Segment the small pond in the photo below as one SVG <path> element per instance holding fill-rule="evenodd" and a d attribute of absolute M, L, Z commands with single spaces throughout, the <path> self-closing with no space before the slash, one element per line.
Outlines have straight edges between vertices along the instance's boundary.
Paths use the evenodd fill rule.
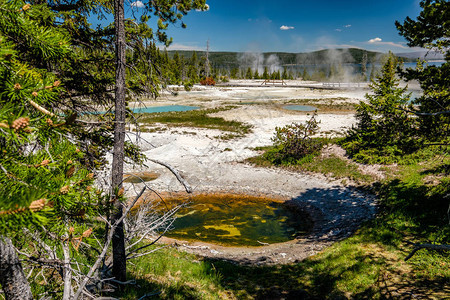
<path fill-rule="evenodd" d="M 177 213 L 177 218 L 173 224 L 174 229 L 165 234 L 169 237 L 177 239 L 200 241 L 228 246 L 261 246 L 267 244 L 286 242 L 308 233 L 312 225 L 309 216 L 296 206 L 278 202 L 272 199 L 242 195 L 200 195 L 190 199 L 190 206 L 182 209 Z"/>
<path fill-rule="evenodd" d="M 147 107 L 130 109 L 135 113 L 152 113 L 169 112 L 176 111 L 178 112 L 183 111 L 187 111 L 199 109 L 200 107 L 193 106 L 175 105 L 168 105 L 164 106 L 159 106 Z"/>
<path fill-rule="evenodd" d="M 308 111 L 313 111 L 317 110 L 317 108 L 313 106 L 305 105 L 284 105 L 283 108 L 288 110 L 301 111 L 305 111 L 310 112 Z"/>

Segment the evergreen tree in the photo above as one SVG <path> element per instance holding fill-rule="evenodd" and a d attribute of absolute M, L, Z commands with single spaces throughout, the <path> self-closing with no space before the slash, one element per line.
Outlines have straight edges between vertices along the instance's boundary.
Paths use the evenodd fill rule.
<path fill-rule="evenodd" d="M 195 83 L 199 81 L 198 73 L 199 75 L 198 66 L 197 55 L 195 51 L 194 51 L 190 60 L 190 62 L 188 68 L 188 73 L 187 75 L 189 79 L 192 83 Z"/>
<path fill-rule="evenodd" d="M 21 238 L 16 234 L 27 228 L 31 231 L 35 231 L 38 238 L 49 243 L 60 250 L 73 242 L 72 237 L 84 235 L 87 240 L 91 230 L 86 222 L 96 215 L 95 211 L 102 203 L 92 187 L 93 175 L 86 165 L 85 155 L 67 135 L 75 132 L 75 115 L 71 114 L 65 118 L 52 108 L 58 100 L 63 88 L 59 79 L 53 73 L 41 68 L 34 67 L 23 58 L 31 58 L 32 62 L 36 61 L 47 62 L 70 60 L 73 53 L 65 31 L 41 25 L 36 20 L 44 17 L 52 19 L 54 15 L 45 4 L 39 5 L 31 5 L 21 1 L 0 1 L 0 9 L 3 13 L 0 23 L 0 150 L 2 154 L 0 158 L 0 236 L 0 250 L 2 257 L 0 271 L 0 281 L 8 299 L 32 299 L 28 289 L 16 288 L 17 281 L 9 281 L 14 274 L 8 273 L 7 261 L 3 260 L 12 239 L 16 241 Z M 36 256 L 44 251 L 38 247 Z M 15 264 L 16 272 L 20 272 Z"/>
<path fill-rule="evenodd" d="M 122 208 L 120 187 L 124 154 L 130 149 L 123 141 L 125 120 L 124 97 L 126 92 L 149 92 L 153 95 L 157 94 L 156 74 L 165 74 L 153 71 L 169 61 L 150 41 L 154 38 L 167 44 L 171 41 L 164 32 L 167 24 L 177 22 L 189 9 L 204 8 L 204 1 L 172 1 L 171 5 L 177 6 L 177 13 L 169 6 L 153 7 L 150 2 L 147 12 L 152 12 L 159 18 L 158 29 L 153 32 L 145 23 L 149 18 L 144 14 L 140 20 L 144 23 L 129 22 L 119 16 L 116 26 L 94 29 L 90 28 L 87 20 L 91 12 L 112 12 L 111 2 L 84 1 L 74 3 L 52 2 L 50 7 L 46 4 L 30 5 L 19 0 L 9 1 L 1 0 L 0 43 L 0 145 L 3 155 L 0 159 L 0 179 L 2 183 L 0 199 L 0 232 L 5 238 L 0 240 L 0 254 L 8 253 L 10 233 L 27 227 L 39 234 L 45 232 L 41 239 L 58 249 L 57 253 L 63 253 L 60 247 L 70 247 L 76 239 L 86 241 L 93 229 L 87 227 L 98 210 L 104 215 L 112 203 L 99 196 L 91 186 L 93 178 L 92 168 L 98 167 L 103 153 L 112 145 L 111 132 L 112 124 L 121 124 L 115 131 L 122 138 L 114 138 L 121 143 L 114 152 L 121 156 L 113 168 L 112 198 L 118 213 Z M 86 131 L 77 115 L 91 104 L 111 105 L 113 98 L 110 87 L 115 85 L 119 106 L 115 108 L 116 122 L 112 123 L 106 114 L 104 124 L 97 127 L 90 125 Z M 0 280 L 10 280 L 4 268 L 5 261 L 1 259 Z M 130 68 L 125 82 L 125 56 L 129 63 L 136 63 L 137 68 Z M 118 68 L 114 68 L 112 56 L 118 52 Z M 64 299 L 71 298 L 70 289 L 64 289 Z M 124 275 L 124 265 L 115 264 L 114 269 L 120 269 Z M 113 40 L 118 41 L 120 50 L 114 50 Z M 120 28 L 121 32 L 128 35 L 116 34 L 111 30 Z M 13 300 L 21 296 L 6 296 Z M 115 272 L 116 279 L 124 279 Z M 123 75 L 116 77 L 115 70 Z M 124 48 L 126 38 L 128 50 Z"/>
<path fill-rule="evenodd" d="M 311 80 L 311 78 L 306 69 L 305 67 L 303 70 L 302 76 L 301 74 L 302 80 L 306 81 Z"/>
<path fill-rule="evenodd" d="M 254 79 L 260 79 L 260 76 L 258 72 L 258 69 L 256 69 L 253 75 Z"/>
<path fill-rule="evenodd" d="M 268 68 L 266 67 L 264 67 L 264 71 L 262 75 L 262 79 L 265 79 L 266 80 L 270 78 L 269 71 L 268 73 Z"/>
<path fill-rule="evenodd" d="M 420 65 L 415 69 L 410 69 L 402 73 L 403 77 L 408 80 L 418 80 L 423 91 L 423 95 L 415 100 L 418 109 L 415 113 L 419 116 L 420 128 L 423 135 L 429 139 L 438 143 L 448 143 L 450 123 L 450 26 L 449 18 L 450 14 L 450 5 L 449 1 L 443 0 L 428 0 L 419 2 L 422 10 L 417 20 L 413 20 L 407 17 L 403 24 L 397 21 L 396 25 L 401 35 L 407 39 L 409 46 L 436 49 L 445 54 L 445 62 L 441 66 L 427 65 Z"/>
<path fill-rule="evenodd" d="M 181 83 L 182 79 L 182 65 L 180 56 L 178 52 L 175 52 L 175 53 L 171 62 L 171 66 L 173 77 L 171 81 L 172 84 L 176 84 L 178 85 Z"/>
<path fill-rule="evenodd" d="M 358 121 L 355 127 L 351 130 L 343 143 L 344 148 L 356 159 L 365 162 L 375 162 L 382 163 L 395 161 L 396 157 L 416 150 L 419 142 L 416 135 L 414 134 L 415 120 L 405 111 L 409 104 L 409 94 L 406 94 L 406 88 L 399 88 L 399 80 L 396 76 L 396 70 L 399 65 L 398 60 L 392 53 L 388 58 L 382 69 L 381 75 L 377 76 L 376 80 L 371 83 L 372 94 L 366 94 L 367 103 L 362 101 L 358 104 L 356 117 Z"/>
<path fill-rule="evenodd" d="M 284 67 L 283 72 L 281 76 L 281 79 L 289 79 L 289 77 L 286 67 Z"/>
<path fill-rule="evenodd" d="M 230 72 L 230 76 L 231 78 L 236 79 L 239 77 L 239 69 L 237 68 L 232 68 Z"/>
<path fill-rule="evenodd" d="M 272 79 L 277 80 L 281 79 L 281 76 L 279 71 L 278 70 L 274 72 L 273 72 L 270 77 Z"/>
<path fill-rule="evenodd" d="M 252 79 L 253 77 L 252 71 L 250 67 L 247 69 L 247 71 L 245 77 L 247 79 Z"/>

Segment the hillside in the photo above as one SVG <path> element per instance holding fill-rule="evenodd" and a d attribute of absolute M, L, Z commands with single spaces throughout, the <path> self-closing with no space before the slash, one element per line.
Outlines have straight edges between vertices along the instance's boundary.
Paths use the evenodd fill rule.
<path fill-rule="evenodd" d="M 276 64 L 282 66 L 305 65 L 334 64 L 361 63 L 365 51 L 367 54 L 367 62 L 378 61 L 385 54 L 380 52 L 367 51 L 362 49 L 352 48 L 347 49 L 328 49 L 305 53 L 270 52 L 262 53 L 240 52 L 209 52 L 209 59 L 212 65 L 219 68 L 236 68 L 242 66 L 250 66 L 254 65 L 265 66 Z M 187 59 L 191 58 L 194 51 L 179 51 L 173 50 L 168 52 L 171 57 L 176 51 Z M 200 51 L 196 53 L 199 58 L 206 55 L 205 51 Z"/>
<path fill-rule="evenodd" d="M 423 51 L 412 52 L 406 53 L 397 53 L 396 55 L 400 57 L 404 57 L 410 60 L 414 61 L 418 59 L 426 60 L 430 61 L 437 60 L 441 60 L 445 59 L 444 54 L 440 53 L 441 52 L 425 50 Z"/>

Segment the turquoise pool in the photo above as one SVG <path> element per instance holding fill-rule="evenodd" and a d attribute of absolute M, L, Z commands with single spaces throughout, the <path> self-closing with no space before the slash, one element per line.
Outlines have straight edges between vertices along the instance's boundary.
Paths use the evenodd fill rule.
<path fill-rule="evenodd" d="M 168 105 L 164 106 L 159 106 L 147 107 L 130 109 L 135 113 L 155 113 L 166 112 L 179 111 L 177 112 L 183 111 L 187 111 L 199 109 L 200 107 L 193 106 L 175 105 Z"/>
<path fill-rule="evenodd" d="M 303 105 L 286 105 L 282 107 L 285 108 L 283 109 L 298 111 L 313 111 L 317 110 L 317 108 L 313 106 Z"/>

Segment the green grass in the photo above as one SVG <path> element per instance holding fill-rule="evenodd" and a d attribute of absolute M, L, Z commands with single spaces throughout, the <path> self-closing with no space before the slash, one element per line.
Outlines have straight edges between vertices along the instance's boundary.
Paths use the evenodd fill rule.
<path fill-rule="evenodd" d="M 160 291 L 158 297 L 162 299 L 363 299 L 446 299 L 450 294 L 450 253 L 421 250 L 406 263 L 404 259 L 412 249 L 410 243 L 450 243 L 450 228 L 447 213 L 449 201 L 446 197 L 450 191 L 449 160 L 446 156 L 436 156 L 391 167 L 386 179 L 372 184 L 372 190 L 377 193 L 379 200 L 379 211 L 376 218 L 367 222 L 352 236 L 336 243 L 318 254 L 303 261 L 289 265 L 271 266 L 239 266 L 225 261 L 206 259 L 178 251 L 172 248 L 163 249 L 147 257 L 142 258 L 130 268 L 129 279 L 136 279 L 141 288 L 129 288 L 120 295 L 126 299 L 134 299 L 152 291 Z M 351 176 L 357 171 L 333 158 L 322 160 L 314 160 L 308 168 L 325 173 L 332 173 L 336 176 Z"/>
<path fill-rule="evenodd" d="M 320 157 L 316 157 L 314 161 L 306 163 L 301 166 L 304 170 L 312 172 L 325 174 L 333 177 L 337 179 L 349 179 L 352 181 L 363 184 L 375 181 L 373 176 L 361 173 L 356 165 L 347 162 L 335 156 L 331 156 L 324 158 Z"/>
<path fill-rule="evenodd" d="M 306 157 L 306 159 L 299 161 L 299 164 L 286 166 L 277 166 L 276 167 L 280 167 L 298 171 L 307 171 L 317 173 L 321 173 L 337 179 L 348 179 L 359 184 L 368 184 L 374 182 L 375 178 L 373 176 L 361 173 L 356 165 L 348 162 L 333 155 L 329 157 L 323 157 L 316 155 L 317 156 Z M 258 156 L 249 158 L 246 161 L 258 166 L 267 167 L 275 167 L 275 166 L 264 154 Z M 264 153 L 273 149 L 273 147 L 269 146 L 267 147 L 261 147 L 256 150 L 264 151 Z"/>
<path fill-rule="evenodd" d="M 136 288 L 136 286 L 127 286 L 124 290 L 119 293 L 120 299 L 137 299 L 146 294 L 154 292 L 158 294 L 158 298 L 165 299 L 216 299 L 216 295 L 226 295 L 227 291 L 222 285 L 223 276 L 215 268 L 214 263 L 200 260 L 195 256 L 187 253 L 178 251 L 172 248 L 166 248 L 155 252 L 149 256 L 133 260 L 133 264 L 129 273 L 128 278 L 136 281 L 140 288 Z"/>
<path fill-rule="evenodd" d="M 328 112 L 338 112 L 347 113 L 356 111 L 354 103 L 347 102 L 348 98 L 342 98 L 340 97 L 338 98 L 321 99 L 321 103 L 317 103 L 319 99 L 294 99 L 287 102 L 288 104 L 309 105 L 316 107 L 321 113 Z"/>
<path fill-rule="evenodd" d="M 138 117 L 139 122 L 147 125 L 150 124 L 166 124 L 170 126 L 174 126 L 193 127 L 200 128 L 215 129 L 234 133 L 233 137 L 241 136 L 251 131 L 251 126 L 242 122 L 225 120 L 219 117 L 212 117 L 208 115 L 221 111 L 230 109 L 234 107 L 224 107 L 226 108 L 205 109 L 180 112 L 170 112 L 147 114 L 142 114 Z"/>

